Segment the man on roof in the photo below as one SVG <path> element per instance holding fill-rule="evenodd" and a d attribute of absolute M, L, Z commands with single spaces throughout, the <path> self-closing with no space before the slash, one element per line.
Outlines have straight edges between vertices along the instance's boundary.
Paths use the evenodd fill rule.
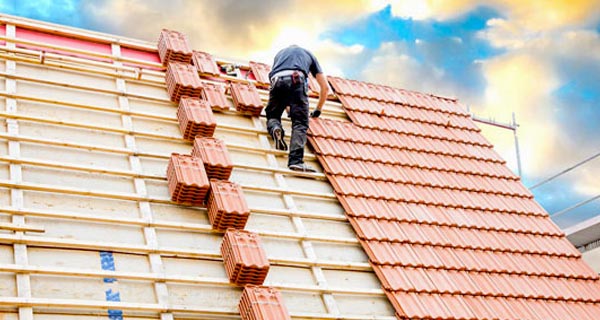
<path fill-rule="evenodd" d="M 272 70 L 269 75 L 271 84 L 268 103 L 266 108 L 267 124 L 268 131 L 274 141 L 277 150 L 288 150 L 288 146 L 284 140 L 285 133 L 281 123 L 281 116 L 286 107 L 290 107 L 289 113 L 292 123 L 292 130 L 290 142 L 288 161 L 288 168 L 295 171 L 316 172 L 314 168 L 304 163 L 303 158 L 307 131 L 309 123 L 308 80 L 309 73 L 315 77 L 320 87 L 319 98 L 316 108 L 309 116 L 318 118 L 327 96 L 328 90 L 327 80 L 315 56 L 309 51 L 296 45 L 292 45 L 279 51 L 275 56 Z"/>

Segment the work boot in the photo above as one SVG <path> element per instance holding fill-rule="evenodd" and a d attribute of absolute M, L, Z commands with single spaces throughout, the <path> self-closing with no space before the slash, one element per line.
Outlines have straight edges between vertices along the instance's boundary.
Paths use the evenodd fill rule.
<path fill-rule="evenodd" d="M 293 164 L 288 166 L 289 169 L 293 171 L 306 172 L 316 172 L 318 171 L 314 168 L 304 163 L 301 163 L 297 164 Z"/>
<path fill-rule="evenodd" d="M 275 144 L 275 148 L 278 150 L 287 151 L 288 148 L 286 143 L 284 139 L 284 132 L 282 128 L 279 127 L 272 130 L 272 137 Z"/>

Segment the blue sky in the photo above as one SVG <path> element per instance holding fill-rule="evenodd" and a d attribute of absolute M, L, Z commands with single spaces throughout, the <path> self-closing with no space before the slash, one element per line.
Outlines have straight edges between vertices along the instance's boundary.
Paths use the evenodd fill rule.
<path fill-rule="evenodd" d="M 310 47 L 319 58 L 327 73 L 457 97 L 479 115 L 508 122 L 513 111 L 517 115 L 526 185 L 530 185 L 600 151 L 597 139 L 600 133 L 600 17 L 597 1 L 499 1 L 459 0 L 440 1 L 337 1 L 317 2 L 293 0 L 274 0 L 257 2 L 186 0 L 165 1 L 155 0 L 40 0 L 34 1 L 0 0 L 0 12 L 88 29 L 155 41 L 162 27 L 180 30 L 188 35 L 194 47 L 221 56 L 243 60 L 254 59 L 270 62 L 275 51 L 290 41 Z M 554 212 L 600 193 L 600 158 L 534 191 L 536 197 L 550 213 Z M 515 170 L 513 134 L 484 128 L 484 133 Z M 600 213 L 600 200 L 556 219 L 561 226 L 567 226 Z"/>

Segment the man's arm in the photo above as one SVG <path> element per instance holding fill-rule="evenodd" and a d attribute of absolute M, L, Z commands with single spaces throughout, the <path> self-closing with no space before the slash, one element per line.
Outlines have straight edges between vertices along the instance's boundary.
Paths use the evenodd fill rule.
<path fill-rule="evenodd" d="M 318 83 L 320 88 L 319 93 L 319 99 L 316 108 L 315 112 L 316 111 L 318 110 L 318 112 L 311 114 L 314 117 L 318 117 L 320 114 L 324 104 L 327 98 L 328 92 L 328 85 L 326 77 L 323 73 L 319 73 L 317 74 L 316 75 L 316 79 Z"/>

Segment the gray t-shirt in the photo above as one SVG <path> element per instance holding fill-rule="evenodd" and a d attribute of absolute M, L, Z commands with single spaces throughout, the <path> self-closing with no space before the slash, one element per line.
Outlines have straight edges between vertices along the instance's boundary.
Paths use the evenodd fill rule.
<path fill-rule="evenodd" d="M 285 70 L 298 70 L 303 72 L 306 77 L 309 73 L 315 76 L 319 73 L 323 72 L 315 56 L 309 51 L 296 45 L 293 45 L 283 49 L 276 54 L 271 72 L 269 74 L 270 79 L 275 73 Z"/>

